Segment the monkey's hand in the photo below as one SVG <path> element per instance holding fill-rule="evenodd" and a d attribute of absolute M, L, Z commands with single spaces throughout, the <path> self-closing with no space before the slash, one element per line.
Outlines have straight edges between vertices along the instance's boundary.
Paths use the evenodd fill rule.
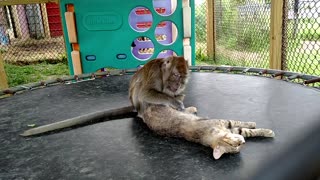
<path fill-rule="evenodd" d="M 183 102 L 179 100 L 176 99 L 175 98 L 171 104 L 171 107 L 178 110 L 179 111 L 183 111 L 185 108 Z"/>

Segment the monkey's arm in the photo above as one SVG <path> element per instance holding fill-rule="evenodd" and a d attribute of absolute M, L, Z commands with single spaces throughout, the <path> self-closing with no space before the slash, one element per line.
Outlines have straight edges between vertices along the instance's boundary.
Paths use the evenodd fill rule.
<path fill-rule="evenodd" d="M 182 110 L 184 109 L 184 105 L 182 101 L 178 98 L 172 97 L 166 94 L 153 89 L 150 89 L 145 95 L 143 101 L 147 103 L 156 104 L 161 104 L 168 105 L 175 109 Z M 183 98 L 182 99 L 183 101 Z"/>
<path fill-rule="evenodd" d="M 27 130 L 21 134 L 19 135 L 26 137 L 44 133 L 69 127 L 84 124 L 89 122 L 93 122 L 102 118 L 119 116 L 127 114 L 134 112 L 134 110 L 133 106 L 126 106 L 126 107 L 104 110 L 76 117 L 61 121 L 50 124 L 45 125 L 34 128 Z"/>
<path fill-rule="evenodd" d="M 185 95 L 186 94 L 179 94 L 181 95 L 176 95 L 175 98 L 176 99 L 182 102 L 184 101 Z"/>

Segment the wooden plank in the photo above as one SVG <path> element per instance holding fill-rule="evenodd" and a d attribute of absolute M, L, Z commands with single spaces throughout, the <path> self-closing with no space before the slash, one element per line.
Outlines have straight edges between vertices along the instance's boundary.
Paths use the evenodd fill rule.
<path fill-rule="evenodd" d="M 67 29 L 69 40 L 70 43 L 77 43 L 77 41 L 76 26 L 75 21 L 74 12 L 65 12 L 65 16 Z"/>
<path fill-rule="evenodd" d="M 72 61 L 73 67 L 74 75 L 77 75 L 82 74 L 82 69 L 81 62 L 80 53 L 79 51 L 75 51 L 75 50 L 71 52 Z"/>
<path fill-rule="evenodd" d="M 183 26 L 184 38 L 190 38 L 192 33 L 191 32 L 191 7 L 189 7 L 185 6 L 184 8 L 183 6 Z"/>
<path fill-rule="evenodd" d="M 0 6 L 11 5 L 29 4 L 37 4 L 44 3 L 53 2 L 57 3 L 60 1 L 58 0 L 0 0 Z"/>
<path fill-rule="evenodd" d="M 184 49 L 184 58 L 188 61 L 188 65 L 191 66 L 192 64 L 192 47 L 189 45 L 185 45 L 183 51 Z"/>
<path fill-rule="evenodd" d="M 0 89 L 4 89 L 8 88 L 8 83 L 7 78 L 4 67 L 3 60 L 1 53 L 0 54 Z"/>
<path fill-rule="evenodd" d="M 214 14 L 214 0 L 207 0 L 207 55 L 210 57 L 214 57 L 215 51 L 215 31 Z"/>
<path fill-rule="evenodd" d="M 282 69 L 281 65 L 282 41 L 282 32 L 283 4 L 283 0 L 271 0 L 271 17 L 270 29 L 271 27 L 270 34 L 270 60 L 269 64 L 271 69 Z"/>

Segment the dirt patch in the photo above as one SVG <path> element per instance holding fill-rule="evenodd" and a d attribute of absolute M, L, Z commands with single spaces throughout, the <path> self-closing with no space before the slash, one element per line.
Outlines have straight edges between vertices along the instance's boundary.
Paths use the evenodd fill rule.
<path fill-rule="evenodd" d="M 30 39 L 22 40 L 18 39 L 10 42 L 10 44 L 5 46 L 1 44 L 0 48 L 4 61 L 11 64 L 17 64 L 22 65 L 33 64 L 42 62 L 55 63 L 64 61 L 66 57 L 64 40 L 63 37 L 58 37 L 56 38 L 52 38 L 36 40 L 37 39 Z"/>

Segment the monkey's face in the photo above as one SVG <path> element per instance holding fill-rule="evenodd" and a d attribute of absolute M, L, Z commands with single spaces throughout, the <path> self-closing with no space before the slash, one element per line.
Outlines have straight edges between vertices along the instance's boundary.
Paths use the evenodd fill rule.
<path fill-rule="evenodd" d="M 169 63 L 166 65 L 171 67 L 169 68 L 167 68 L 167 78 L 164 82 L 164 87 L 165 91 L 167 89 L 170 93 L 171 94 L 176 95 L 181 93 L 185 88 L 186 82 L 187 84 L 189 70 L 187 69 L 189 68 L 188 65 L 187 61 L 182 57 L 172 57 L 171 59 L 166 62 L 167 63 Z"/>

